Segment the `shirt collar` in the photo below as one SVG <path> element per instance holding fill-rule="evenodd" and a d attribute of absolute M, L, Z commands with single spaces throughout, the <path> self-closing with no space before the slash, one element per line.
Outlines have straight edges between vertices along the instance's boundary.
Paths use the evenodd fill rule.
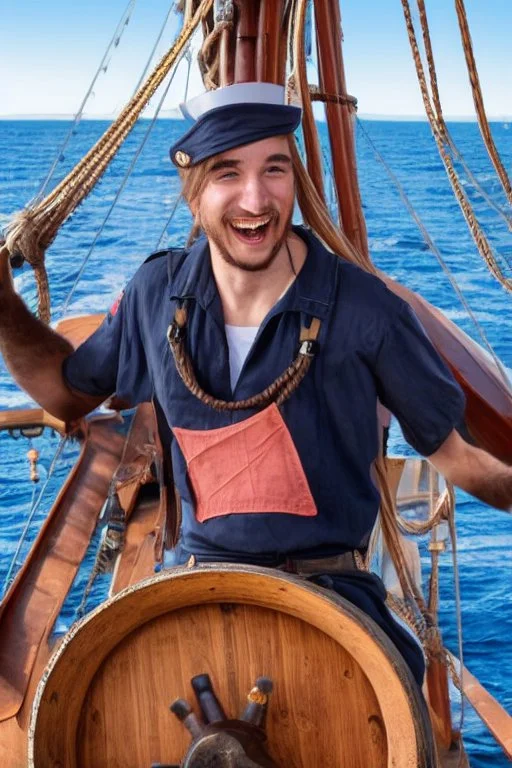
<path fill-rule="evenodd" d="M 298 311 L 323 319 L 327 316 L 335 294 L 340 258 L 328 251 L 310 231 L 301 226 L 294 226 L 295 233 L 304 240 L 308 248 L 307 256 L 303 266 L 296 279 L 285 294 L 277 303 L 271 312 Z M 185 253 L 184 258 L 179 260 L 178 268 L 169 267 L 170 298 L 183 300 L 193 298 L 206 310 L 219 297 L 211 265 L 208 243 L 204 235 Z"/>

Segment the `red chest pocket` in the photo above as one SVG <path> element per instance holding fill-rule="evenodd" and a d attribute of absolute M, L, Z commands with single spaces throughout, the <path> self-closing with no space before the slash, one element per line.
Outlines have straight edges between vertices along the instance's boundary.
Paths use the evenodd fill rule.
<path fill-rule="evenodd" d="M 190 430 L 174 427 L 173 432 L 186 460 L 190 480 L 194 491 L 196 504 L 196 517 L 199 522 L 230 514 L 265 513 L 284 513 L 302 516 L 316 516 L 317 510 L 301 462 L 286 425 L 276 405 L 272 405 L 240 423 L 213 430 Z"/>

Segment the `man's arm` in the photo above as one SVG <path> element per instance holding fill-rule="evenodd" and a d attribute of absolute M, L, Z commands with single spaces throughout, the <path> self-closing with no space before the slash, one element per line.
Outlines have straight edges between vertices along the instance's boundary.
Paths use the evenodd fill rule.
<path fill-rule="evenodd" d="M 74 391 L 67 384 L 62 373 L 62 363 L 73 351 L 71 344 L 45 324 L 34 317 L 14 290 L 7 249 L 0 246 L 0 351 L 10 372 L 19 385 L 37 402 L 51 414 L 65 421 L 70 421 L 83 415 L 98 406 L 106 398 L 91 396 Z"/>
<path fill-rule="evenodd" d="M 457 431 L 453 430 L 438 450 L 427 458 L 449 482 L 461 488 L 482 501 L 494 507 L 512 512 L 512 467 L 508 466 L 484 451 L 471 445 L 464 441 Z"/>

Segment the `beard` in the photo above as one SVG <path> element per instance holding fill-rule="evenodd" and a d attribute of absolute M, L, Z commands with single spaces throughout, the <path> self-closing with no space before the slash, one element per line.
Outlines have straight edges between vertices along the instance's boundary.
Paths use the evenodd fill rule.
<path fill-rule="evenodd" d="M 228 218 L 222 220 L 221 224 L 217 226 L 206 222 L 201 222 L 201 226 L 209 241 L 215 245 L 221 257 L 225 263 L 231 266 L 247 272 L 259 272 L 268 269 L 274 261 L 287 239 L 291 225 L 293 210 L 289 215 L 281 231 L 279 225 L 280 221 L 280 217 L 276 210 L 264 212 L 272 216 L 271 220 L 268 225 L 278 230 L 276 240 L 263 260 L 255 263 L 254 261 L 246 261 L 233 257 L 226 244 L 226 238 L 225 234 L 226 228 L 231 226 Z"/>

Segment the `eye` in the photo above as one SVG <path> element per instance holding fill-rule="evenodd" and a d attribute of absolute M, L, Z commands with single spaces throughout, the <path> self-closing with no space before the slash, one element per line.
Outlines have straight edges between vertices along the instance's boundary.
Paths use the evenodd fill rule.
<path fill-rule="evenodd" d="M 285 168 L 281 166 L 276 165 L 272 165 L 267 168 L 267 173 L 269 173 L 272 175 L 277 175 L 285 173 Z"/>
<path fill-rule="evenodd" d="M 232 170 L 228 171 L 225 171 L 219 174 L 218 179 L 219 180 L 228 180 L 236 178 L 238 175 L 236 171 Z"/>

